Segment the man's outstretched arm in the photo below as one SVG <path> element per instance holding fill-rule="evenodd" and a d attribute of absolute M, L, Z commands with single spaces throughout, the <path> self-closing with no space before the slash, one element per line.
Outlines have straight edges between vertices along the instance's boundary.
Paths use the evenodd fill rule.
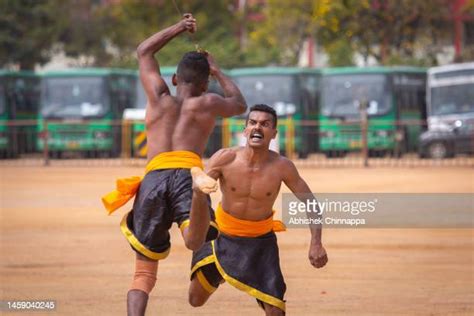
<path fill-rule="evenodd" d="M 294 164 L 289 160 L 285 160 L 285 163 L 282 169 L 284 173 L 283 181 L 287 186 L 296 196 L 301 201 L 305 202 L 309 199 L 316 201 L 316 199 L 305 181 L 300 176 Z M 309 258 L 310 262 L 314 267 L 319 268 L 325 266 L 328 260 L 326 251 L 322 245 L 321 237 L 322 235 L 322 225 L 313 223 L 309 225 L 311 233 L 311 240 L 309 252 Z M 322 217 L 318 206 L 317 209 L 318 213 L 312 212 L 307 212 L 307 217 L 314 221 L 321 219 Z"/>
<path fill-rule="evenodd" d="M 207 102 L 211 107 L 211 110 L 216 116 L 229 117 L 241 114 L 245 112 L 247 108 L 246 102 L 240 90 L 234 82 L 222 72 L 212 56 L 207 52 L 207 57 L 210 67 L 210 73 L 218 82 L 224 93 L 224 98 L 216 94 L 206 94 Z"/>
<path fill-rule="evenodd" d="M 172 39 L 178 35 L 186 31 L 193 32 L 196 30 L 196 21 L 191 14 L 185 14 L 183 19 L 179 22 L 151 36 L 140 44 L 137 49 L 137 55 L 139 64 L 140 76 L 144 89 L 148 97 L 149 101 L 154 102 L 161 96 L 164 94 L 169 94 L 169 90 L 161 75 L 158 61 L 155 59 L 154 55 Z"/>

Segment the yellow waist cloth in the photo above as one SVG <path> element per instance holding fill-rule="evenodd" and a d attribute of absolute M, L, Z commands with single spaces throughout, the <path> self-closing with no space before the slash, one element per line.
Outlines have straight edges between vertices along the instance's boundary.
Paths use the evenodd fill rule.
<path fill-rule="evenodd" d="M 173 169 L 182 168 L 189 169 L 193 167 L 197 167 L 204 168 L 200 157 L 195 153 L 188 151 L 173 151 L 171 152 L 164 152 L 154 157 L 147 165 L 145 169 L 145 175 L 150 171 L 162 169 Z M 133 176 L 126 178 L 120 178 L 116 180 L 116 189 L 102 197 L 102 201 L 109 215 L 120 207 L 127 203 L 130 199 L 134 197 L 143 178 L 139 176 Z"/>
<path fill-rule="evenodd" d="M 279 232 L 281 231 L 285 231 L 286 229 L 285 225 L 280 221 L 278 220 L 273 220 L 273 215 L 265 220 L 257 221 L 252 221 L 239 219 L 229 214 L 223 210 L 220 202 L 215 214 L 217 223 L 220 231 L 226 234 L 234 236 L 249 237 L 255 237 L 266 234 L 271 231 Z"/>

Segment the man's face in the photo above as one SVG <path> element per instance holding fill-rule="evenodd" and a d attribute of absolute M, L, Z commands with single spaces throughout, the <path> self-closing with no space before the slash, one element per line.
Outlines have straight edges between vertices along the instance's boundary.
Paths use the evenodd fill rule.
<path fill-rule="evenodd" d="M 250 112 L 246 127 L 245 126 L 244 134 L 250 147 L 259 148 L 269 148 L 270 141 L 275 138 L 277 133 L 277 129 L 272 125 L 274 124 L 273 117 L 270 113 L 257 111 Z"/>

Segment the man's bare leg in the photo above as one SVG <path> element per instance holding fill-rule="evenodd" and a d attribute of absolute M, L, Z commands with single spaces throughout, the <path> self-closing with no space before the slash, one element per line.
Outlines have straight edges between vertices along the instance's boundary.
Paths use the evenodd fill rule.
<path fill-rule="evenodd" d="M 194 307 L 199 307 L 204 305 L 212 294 L 213 293 L 210 293 L 206 290 L 204 288 L 199 281 L 196 276 L 191 280 L 189 291 L 188 300 L 190 305 Z"/>
<path fill-rule="evenodd" d="M 127 316 L 143 316 L 145 313 L 149 295 L 155 284 L 158 265 L 158 261 L 152 260 L 144 256 L 137 253 L 136 256 L 136 269 L 132 286 L 127 295 Z"/>
<path fill-rule="evenodd" d="M 148 300 L 148 294 L 140 290 L 130 290 L 127 295 L 127 315 L 130 316 L 140 316 L 145 315 L 145 312 Z"/>
<path fill-rule="evenodd" d="M 210 219 L 208 202 L 207 197 L 208 194 L 216 191 L 218 186 L 217 181 L 207 175 L 202 169 L 195 167 L 191 169 L 191 174 L 193 178 L 193 194 L 190 215 L 190 225 L 183 230 L 183 237 L 186 247 L 191 250 L 198 250 L 204 242 L 209 228 Z"/>
<path fill-rule="evenodd" d="M 278 316 L 285 315 L 285 312 L 277 307 L 266 303 L 263 303 L 266 316 Z"/>

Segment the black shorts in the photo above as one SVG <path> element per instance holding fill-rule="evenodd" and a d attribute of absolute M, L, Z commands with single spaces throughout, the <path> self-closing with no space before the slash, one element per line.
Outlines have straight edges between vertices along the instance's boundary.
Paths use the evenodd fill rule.
<path fill-rule="evenodd" d="M 164 259 L 167 255 L 171 246 L 169 231 L 174 221 L 182 229 L 189 221 L 193 191 L 192 190 L 192 178 L 189 169 L 163 169 L 149 172 L 144 178 L 136 195 L 132 211 L 128 213 L 122 222 L 122 231 L 130 243 L 134 250 L 151 259 L 157 260 Z M 215 221 L 214 211 L 211 206 L 210 198 L 208 198 L 209 208 L 211 223 L 206 240 L 216 239 L 218 232 Z"/>
<path fill-rule="evenodd" d="M 191 268 L 191 279 L 197 278 L 202 287 L 209 293 L 214 292 L 224 281 L 254 297 L 263 309 L 263 302 L 285 311 L 284 295 L 286 291 L 286 287 L 279 263 L 279 252 L 276 235 L 273 231 L 257 237 L 240 237 L 227 235 L 221 232 L 217 238 L 211 242 L 207 242 L 197 251 L 193 252 Z"/>

